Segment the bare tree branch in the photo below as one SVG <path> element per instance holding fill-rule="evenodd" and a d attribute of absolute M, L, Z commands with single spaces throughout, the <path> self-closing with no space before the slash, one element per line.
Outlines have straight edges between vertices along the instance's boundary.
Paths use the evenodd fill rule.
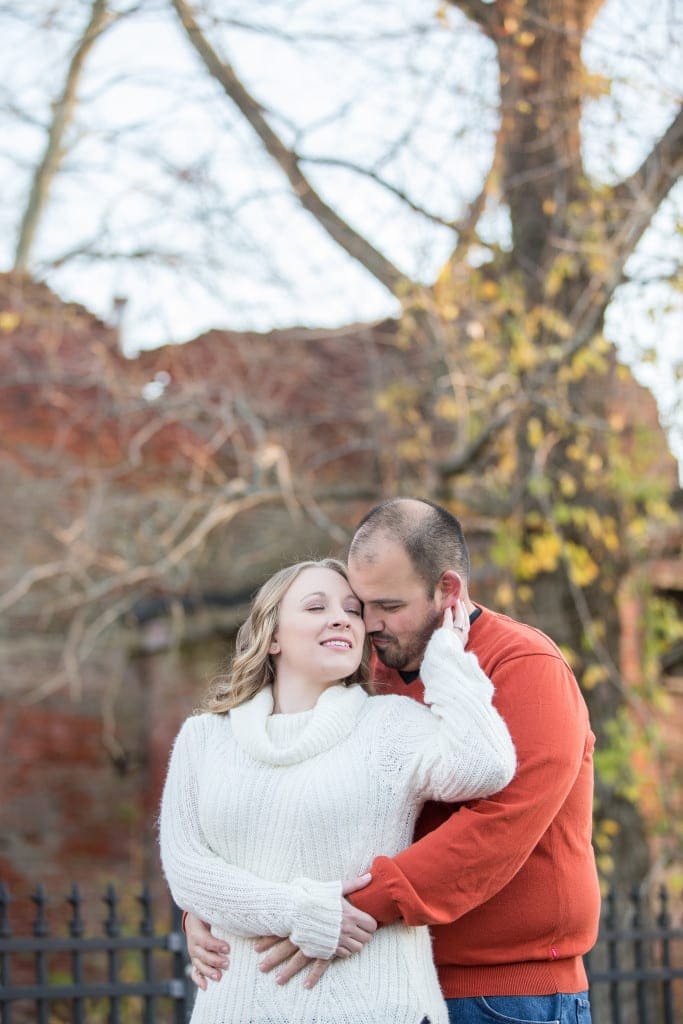
<path fill-rule="evenodd" d="M 499 414 L 488 421 L 478 436 L 471 441 L 463 450 L 456 452 L 437 466 L 438 474 L 444 478 L 456 475 L 465 470 L 473 464 L 486 446 L 504 426 L 508 423 L 519 406 L 519 402 L 515 400 L 507 404 Z"/>
<path fill-rule="evenodd" d="M 69 64 L 63 92 L 55 104 L 44 154 L 34 173 L 28 200 L 22 219 L 15 254 L 14 270 L 22 271 L 26 269 L 36 231 L 47 202 L 50 187 L 64 156 L 64 137 L 73 117 L 77 101 L 77 91 L 87 56 L 100 35 L 115 18 L 109 10 L 107 0 L 94 0 L 88 24 L 75 49 Z"/>
<path fill-rule="evenodd" d="M 495 154 L 479 194 L 473 199 L 460 219 L 452 225 L 454 230 L 457 234 L 457 243 L 448 260 L 448 264 L 453 268 L 464 259 L 467 250 L 474 240 L 477 225 L 485 209 L 486 203 L 493 189 L 493 184 L 495 177 L 496 161 Z"/>
<path fill-rule="evenodd" d="M 184 0 L 173 0 L 173 4 L 186 35 L 201 58 L 210 74 L 215 78 L 255 131 L 266 150 L 287 177 L 298 201 L 318 222 L 335 242 L 362 265 L 393 294 L 397 294 L 405 283 L 409 283 L 400 270 L 326 204 L 301 169 L 296 153 L 289 149 L 269 124 L 264 115 L 263 108 L 244 86 L 231 64 L 221 59 L 212 47 L 198 25 L 191 8 Z"/>
<path fill-rule="evenodd" d="M 624 281 L 624 267 L 651 221 L 656 208 L 680 176 L 683 169 L 683 110 L 634 175 L 619 187 L 632 197 L 634 189 L 639 188 L 629 216 L 619 222 L 609 241 L 611 251 L 610 272 L 609 277 L 595 277 L 581 295 L 569 317 L 570 322 L 576 326 L 572 339 L 564 349 L 560 361 L 564 362 L 588 343 L 599 326 L 616 289 Z M 556 361 L 547 368 L 552 373 Z"/>
<path fill-rule="evenodd" d="M 300 155 L 299 159 L 304 163 L 344 169 L 368 178 L 387 191 L 394 195 L 415 212 L 432 222 L 453 230 L 457 229 L 458 222 L 449 220 L 431 212 L 410 198 L 406 192 L 389 182 L 374 170 L 363 166 L 353 161 L 340 158 L 306 156 Z"/>
<path fill-rule="evenodd" d="M 638 169 L 631 176 L 620 183 L 614 190 L 614 199 L 620 206 L 631 207 L 629 238 L 632 250 L 650 224 L 653 214 L 683 172 L 683 106 L 663 136 L 659 138 Z"/>
<path fill-rule="evenodd" d="M 10 589 L 0 596 L 0 611 L 5 611 L 24 597 L 36 584 L 48 579 L 67 574 L 71 571 L 68 562 L 63 560 L 35 566 L 28 570 L 24 574 Z"/>

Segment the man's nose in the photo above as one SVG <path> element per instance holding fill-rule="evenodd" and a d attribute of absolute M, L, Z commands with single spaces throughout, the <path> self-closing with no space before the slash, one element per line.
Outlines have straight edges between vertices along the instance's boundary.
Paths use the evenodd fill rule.
<path fill-rule="evenodd" d="M 378 614 L 365 606 L 363 613 L 367 633 L 381 632 L 384 626 L 384 623 Z"/>

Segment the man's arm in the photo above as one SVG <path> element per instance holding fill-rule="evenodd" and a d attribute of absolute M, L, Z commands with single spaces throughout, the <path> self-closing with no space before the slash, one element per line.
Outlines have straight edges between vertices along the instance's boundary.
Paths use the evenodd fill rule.
<path fill-rule="evenodd" d="M 557 815 L 579 774 L 590 734 L 586 707 L 570 670 L 560 658 L 543 653 L 519 657 L 500 668 L 493 678 L 496 689 L 496 705 L 508 725 L 517 752 L 518 768 L 513 781 L 497 795 L 460 808 L 442 825 L 393 858 L 377 857 L 371 867 L 372 883 L 353 897 L 353 903 L 384 924 L 401 918 L 409 925 L 450 923 L 491 898 L 514 877 Z"/>

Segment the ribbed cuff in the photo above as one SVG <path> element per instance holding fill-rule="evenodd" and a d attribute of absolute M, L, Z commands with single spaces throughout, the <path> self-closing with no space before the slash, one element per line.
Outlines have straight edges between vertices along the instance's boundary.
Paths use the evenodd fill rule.
<path fill-rule="evenodd" d="M 380 925 L 392 923 L 401 918 L 400 911 L 392 895 L 391 882 L 391 877 L 387 868 L 391 869 L 393 863 L 390 858 L 379 856 L 372 863 L 370 869 L 373 878 L 368 885 L 350 895 L 349 900 L 356 908 L 372 916 Z"/>
<path fill-rule="evenodd" d="M 465 652 L 461 642 L 452 630 L 442 627 L 434 632 L 427 646 L 421 667 L 421 678 L 425 687 L 425 699 L 427 703 L 440 703 L 442 697 L 452 701 L 454 687 L 457 688 L 459 702 L 466 704 L 473 702 L 477 707 L 491 700 L 495 689 L 489 678 L 484 674 L 474 653 Z M 454 679 L 454 666 L 460 669 Z"/>
<path fill-rule="evenodd" d="M 300 878 L 293 881 L 296 903 L 293 915 L 293 926 L 290 938 L 306 956 L 327 959 L 332 958 L 338 945 L 341 930 L 342 910 L 342 885 L 340 881 L 320 882 L 305 878 Z"/>

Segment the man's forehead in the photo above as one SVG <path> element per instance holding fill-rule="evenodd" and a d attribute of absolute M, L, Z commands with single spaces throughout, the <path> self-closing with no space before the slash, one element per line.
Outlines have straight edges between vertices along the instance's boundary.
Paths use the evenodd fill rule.
<path fill-rule="evenodd" d="M 351 586 L 364 602 L 402 600 L 420 584 L 420 580 L 412 565 L 401 548 L 398 553 L 401 557 L 379 557 L 373 561 L 350 558 L 348 567 Z"/>
<path fill-rule="evenodd" d="M 348 561 L 349 565 L 354 564 L 358 566 L 376 566 L 388 560 L 409 561 L 406 550 L 399 540 L 381 531 L 377 531 L 368 537 L 353 540 L 350 548 Z"/>

